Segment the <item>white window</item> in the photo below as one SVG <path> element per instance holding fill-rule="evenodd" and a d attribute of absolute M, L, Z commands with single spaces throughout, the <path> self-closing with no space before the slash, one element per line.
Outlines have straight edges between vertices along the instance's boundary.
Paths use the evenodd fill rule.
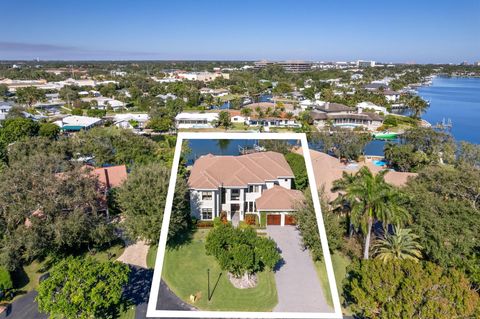
<path fill-rule="evenodd" d="M 212 192 L 210 191 L 204 191 L 200 194 L 202 194 L 202 200 L 212 200 Z"/>
<path fill-rule="evenodd" d="M 213 219 L 212 212 L 212 208 L 202 208 L 201 213 L 201 220 L 211 220 Z"/>

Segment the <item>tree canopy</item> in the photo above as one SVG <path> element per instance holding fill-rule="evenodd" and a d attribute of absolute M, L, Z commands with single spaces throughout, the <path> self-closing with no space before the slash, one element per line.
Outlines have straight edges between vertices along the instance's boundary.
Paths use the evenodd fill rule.
<path fill-rule="evenodd" d="M 347 269 L 348 273 L 344 283 L 344 295 L 347 303 L 355 315 L 361 318 L 414 318 L 437 319 L 466 318 L 474 318 L 480 314 L 480 297 L 470 286 L 468 279 L 460 272 L 456 270 L 445 269 L 432 263 L 427 262 L 401 261 L 390 261 L 385 263 L 378 259 L 356 261 Z"/>
<path fill-rule="evenodd" d="M 208 233 L 205 246 L 207 254 L 215 257 L 222 269 L 228 271 L 237 277 L 250 274 L 267 269 L 272 270 L 281 258 L 275 242 L 269 238 L 259 237 L 254 229 L 249 227 L 243 229 L 235 228 L 229 224 L 220 223 Z"/>
<path fill-rule="evenodd" d="M 155 163 L 151 163 L 143 166 L 136 167 L 129 176 L 128 180 L 117 190 L 117 201 L 125 217 L 123 225 L 129 237 L 135 240 L 140 238 L 152 243 L 158 242 L 162 223 L 170 176 L 170 169 Z M 175 194 L 169 227 L 169 241 L 185 232 L 190 225 L 190 214 L 188 202 L 188 189 L 185 180 L 179 177 L 176 182 Z"/>
<path fill-rule="evenodd" d="M 76 258 L 70 257 L 55 265 L 50 272 L 50 276 L 39 284 L 37 300 L 41 312 L 48 313 L 51 317 L 74 318 L 110 318 L 118 315 L 118 308 L 122 300 L 122 295 L 123 287 L 128 281 L 128 275 L 130 270 L 127 265 L 117 262 L 108 261 L 104 262 L 99 262 L 90 257 L 84 258 Z"/>

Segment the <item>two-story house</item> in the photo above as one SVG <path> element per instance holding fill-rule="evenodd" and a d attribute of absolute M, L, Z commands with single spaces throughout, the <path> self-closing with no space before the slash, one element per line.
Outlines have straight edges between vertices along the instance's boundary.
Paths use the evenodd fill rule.
<path fill-rule="evenodd" d="M 292 219 L 285 217 L 295 209 L 295 202 L 303 199 L 303 194 L 299 191 L 291 189 L 294 175 L 284 156 L 279 153 L 269 151 L 237 156 L 217 156 L 210 154 L 201 157 L 196 160 L 191 170 L 188 182 L 190 190 L 190 200 L 191 214 L 201 220 L 212 220 L 223 212 L 227 214 L 227 219 L 234 221 L 244 220 L 246 213 L 256 214 L 260 218 L 260 211 L 267 213 L 267 224 L 276 224 L 281 225 L 294 223 Z"/>

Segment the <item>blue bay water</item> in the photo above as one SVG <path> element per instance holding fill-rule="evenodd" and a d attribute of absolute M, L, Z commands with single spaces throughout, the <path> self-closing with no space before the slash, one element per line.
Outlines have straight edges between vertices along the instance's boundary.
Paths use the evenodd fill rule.
<path fill-rule="evenodd" d="M 436 77 L 433 81 L 431 86 L 419 87 L 418 92 L 421 97 L 430 101 L 430 107 L 422 117 L 433 125 L 445 119 L 451 119 L 453 125 L 451 133 L 457 141 L 463 140 L 468 142 L 480 144 L 480 78 L 456 78 Z"/>
<path fill-rule="evenodd" d="M 456 78 L 436 77 L 433 81 L 431 86 L 419 87 L 418 92 L 421 97 L 430 101 L 430 106 L 427 111 L 422 117 L 428 121 L 433 125 L 445 119 L 451 119 L 453 126 L 451 133 L 457 141 L 464 140 L 473 143 L 480 144 L 480 78 Z M 190 146 L 192 151 L 188 157 L 188 161 L 190 162 L 202 155 L 210 153 L 217 155 L 239 155 L 239 146 L 244 147 L 250 147 L 259 141 L 249 140 L 232 140 L 228 143 L 222 144 L 215 140 L 190 140 Z M 383 156 L 384 141 L 373 141 L 365 147 L 365 154 Z M 317 149 L 318 145 L 311 144 L 310 147 Z M 269 98 L 265 96 L 265 101 Z"/>

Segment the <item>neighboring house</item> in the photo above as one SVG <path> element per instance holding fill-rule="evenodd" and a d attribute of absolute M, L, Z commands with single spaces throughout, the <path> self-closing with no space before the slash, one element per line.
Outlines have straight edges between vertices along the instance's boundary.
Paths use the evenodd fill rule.
<path fill-rule="evenodd" d="M 365 112 L 364 113 L 361 107 L 357 109 L 341 104 L 327 102 L 321 105 L 316 105 L 314 110 L 309 113 L 315 126 L 320 129 L 324 128 L 326 126 L 331 125 L 331 126 L 348 128 L 363 127 L 371 131 L 374 131 L 383 124 L 383 117 L 375 113 Z"/>
<path fill-rule="evenodd" d="M 373 103 L 369 102 L 362 102 L 357 104 L 357 110 L 361 110 L 362 112 L 370 110 L 375 112 L 378 113 L 388 114 L 388 112 L 386 108 L 382 106 L 379 106 Z"/>
<path fill-rule="evenodd" d="M 297 128 L 301 127 L 301 123 L 300 125 L 294 118 L 290 119 L 279 117 L 266 117 L 262 118 L 248 117 L 246 123 L 247 124 L 251 126 L 262 126 L 266 128 L 270 128 L 270 127 L 274 128 L 289 127 Z"/>
<path fill-rule="evenodd" d="M 294 175 L 284 156 L 279 153 L 269 151 L 237 156 L 217 156 L 210 154 L 201 157 L 196 160 L 191 170 L 188 182 L 190 190 L 190 206 L 192 215 L 201 220 L 213 220 L 224 212 L 228 220 L 239 221 L 245 220 L 245 214 L 255 214 L 260 221 L 261 212 L 265 212 L 267 225 L 279 225 L 294 224 L 293 218 L 288 215 L 295 210 L 296 203 L 304 199 L 303 194 L 299 191 L 291 189 Z"/>
<path fill-rule="evenodd" d="M 382 90 L 384 91 L 379 91 L 380 94 L 384 95 L 387 101 L 390 102 L 397 102 L 400 98 L 400 93 L 395 91 L 389 90 Z"/>
<path fill-rule="evenodd" d="M 115 114 L 112 118 L 113 121 L 115 126 L 120 128 L 127 129 L 142 129 L 146 127 L 146 123 L 147 123 L 149 119 L 149 115 L 145 113 L 137 113 L 139 114 L 131 113 L 127 113 L 125 114 Z M 138 127 L 134 127 L 133 123 L 138 123 Z"/>
<path fill-rule="evenodd" d="M 127 178 L 127 169 L 125 165 L 119 165 L 117 166 L 113 166 L 97 168 L 91 171 L 93 175 L 97 176 L 100 183 L 106 190 L 117 187 L 121 186 Z"/>
<path fill-rule="evenodd" d="M 204 128 L 213 128 L 215 123 L 218 119 L 218 113 L 191 113 L 183 112 L 178 114 L 175 118 L 175 124 L 177 129 L 188 129 L 195 128 L 193 129 Z"/>
<path fill-rule="evenodd" d="M 383 123 L 383 117 L 375 113 L 363 112 L 360 110 L 354 113 L 350 112 L 326 113 L 313 110 L 310 114 L 314 124 L 317 128 L 321 129 L 329 125 L 336 127 L 352 128 L 359 127 L 363 127 L 371 131 L 376 131 Z"/>
<path fill-rule="evenodd" d="M 0 102 L 0 120 L 5 120 L 5 119 L 7 115 L 11 109 L 12 107 L 9 103 L 5 102 Z"/>
<path fill-rule="evenodd" d="M 58 125 L 63 131 L 68 132 L 76 132 L 82 130 L 87 130 L 94 127 L 102 124 L 102 119 L 93 117 L 81 116 L 68 116 L 60 120 L 54 122 L 54 124 Z"/>
<path fill-rule="evenodd" d="M 177 99 L 177 96 L 171 93 L 166 93 L 168 94 L 160 94 L 155 97 L 158 98 L 164 101 L 167 101 L 169 99 L 173 100 Z"/>
<path fill-rule="evenodd" d="M 126 105 L 124 102 L 115 99 L 99 96 L 101 97 L 86 98 L 82 98 L 82 101 L 87 102 L 97 101 L 97 105 L 96 108 L 99 109 L 106 109 L 110 107 L 114 110 L 124 109 Z"/>
<path fill-rule="evenodd" d="M 209 94 L 213 96 L 214 97 L 220 97 L 225 96 L 229 94 L 229 90 L 225 89 L 219 89 L 205 88 L 201 88 L 200 91 L 201 94 Z"/>
<path fill-rule="evenodd" d="M 335 200 L 338 196 L 338 192 L 333 192 L 332 189 L 334 181 L 342 178 L 344 172 L 351 174 L 356 173 L 361 167 L 366 166 L 375 174 L 385 169 L 385 168 L 374 165 L 371 160 L 348 165 L 343 164 L 339 159 L 322 152 L 310 150 L 310 155 L 318 190 L 323 190 L 323 193 L 329 202 Z M 416 173 L 389 171 L 385 175 L 385 181 L 390 184 L 399 187 L 404 186 L 410 178 L 417 177 Z M 303 155 L 302 147 L 295 150 L 298 154 Z"/>

